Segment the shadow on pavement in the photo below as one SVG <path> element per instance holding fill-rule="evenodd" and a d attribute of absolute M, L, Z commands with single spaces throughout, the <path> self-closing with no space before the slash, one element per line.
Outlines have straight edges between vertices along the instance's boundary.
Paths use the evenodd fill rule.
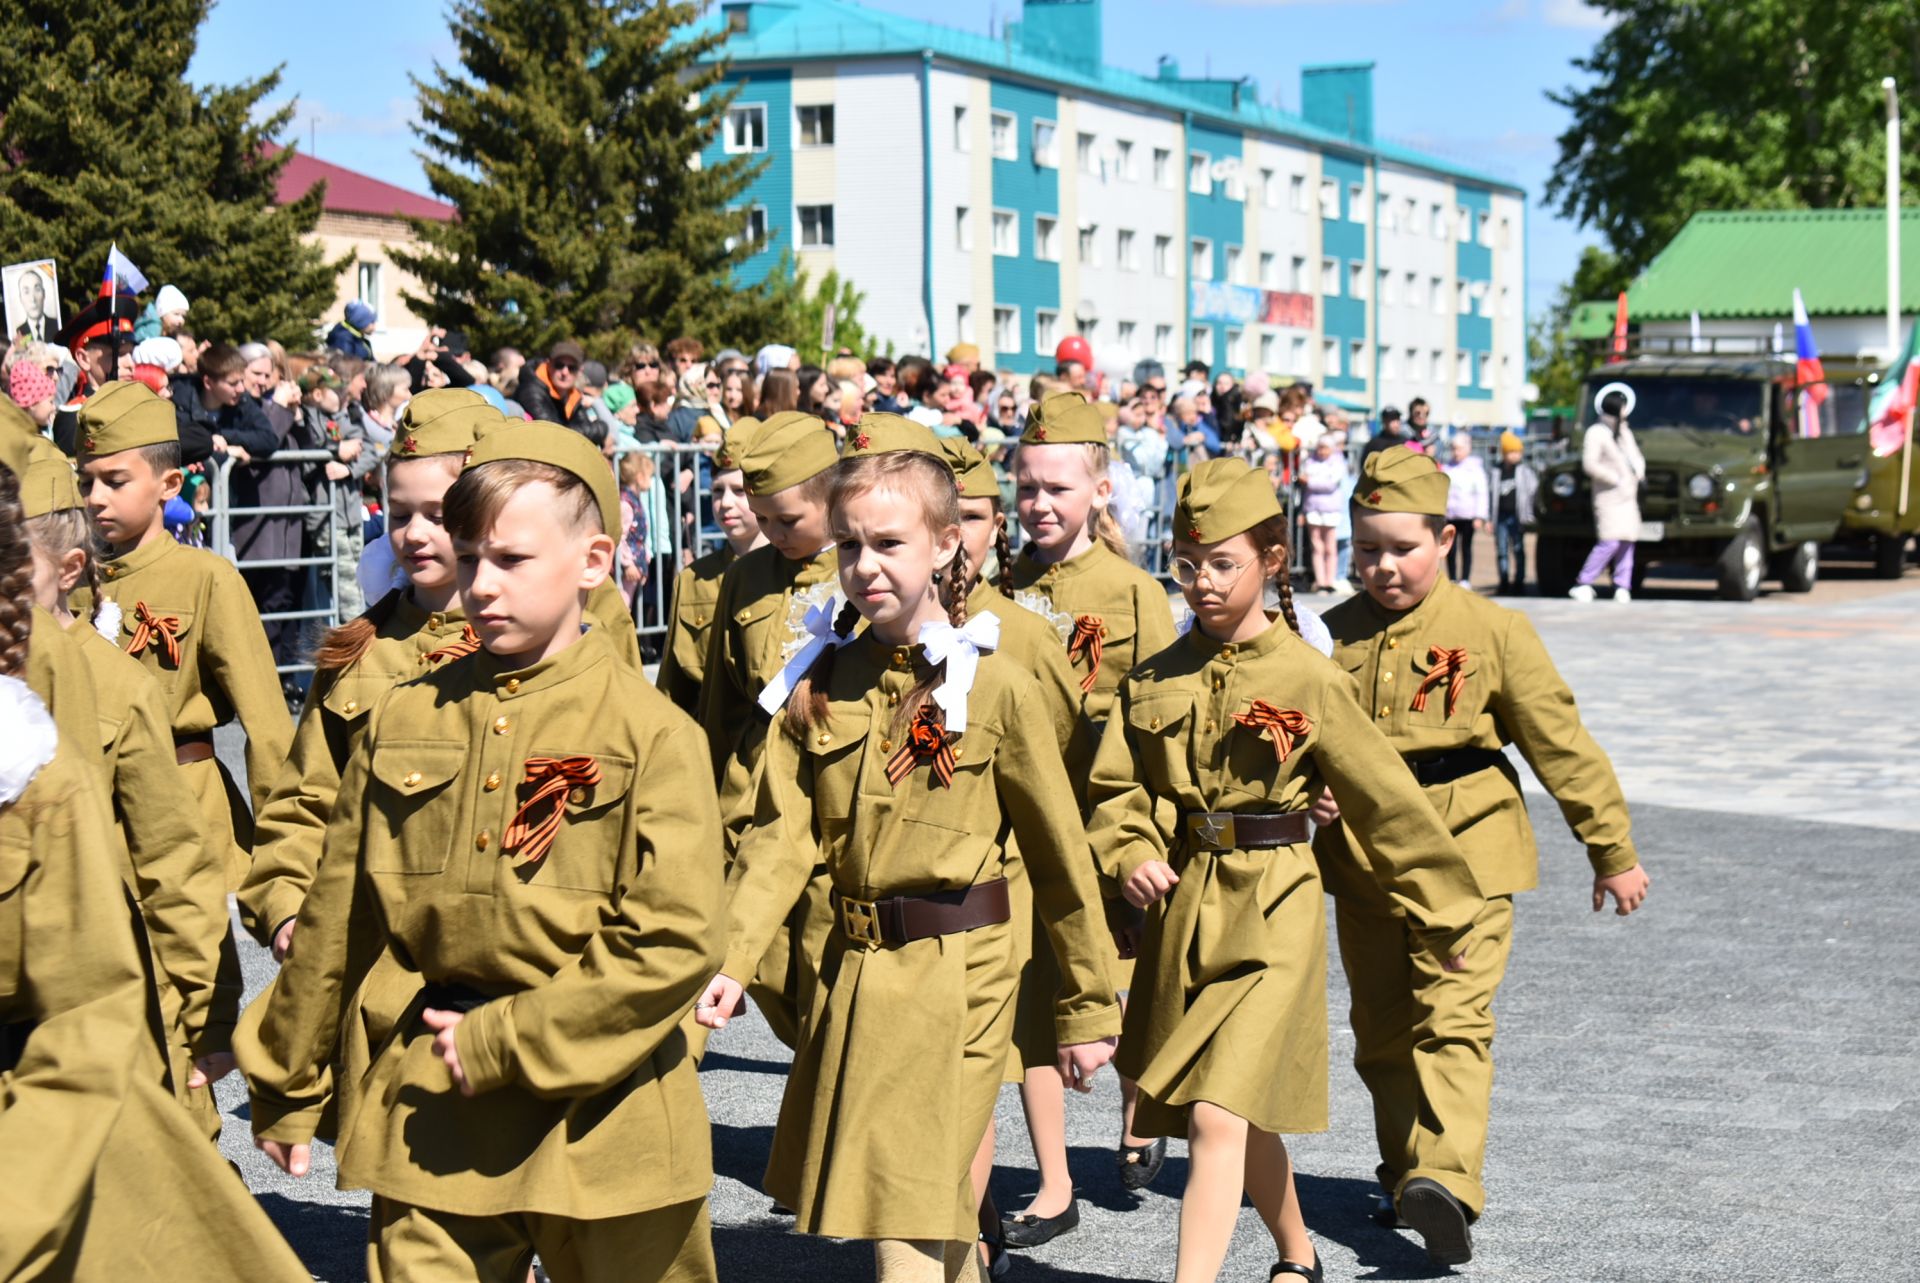
<path fill-rule="evenodd" d="M 258 1192 L 255 1199 L 309 1271 L 331 1283 L 360 1283 L 365 1279 L 368 1214 L 365 1208 L 294 1200 L 278 1192 Z"/>
<path fill-rule="evenodd" d="M 716 1177 L 728 1177 L 754 1190 L 762 1189 L 774 1129 L 770 1126 L 755 1126 L 741 1127 L 715 1122 L 711 1124 L 713 1163 Z"/>
<path fill-rule="evenodd" d="M 789 1062 L 783 1061 L 752 1059 L 709 1050 L 700 1062 L 700 1072 L 738 1072 L 771 1075 L 784 1077 L 790 1072 L 791 1066 Z"/>
<path fill-rule="evenodd" d="M 1373 1180 L 1318 1176 L 1295 1171 L 1296 1187 L 1307 1225 L 1314 1237 L 1341 1245 L 1355 1254 L 1364 1279 L 1409 1280 L 1451 1277 L 1450 1269 L 1430 1262 L 1417 1236 L 1408 1231 L 1394 1231 L 1371 1220 L 1372 1197 L 1379 1188 Z"/>

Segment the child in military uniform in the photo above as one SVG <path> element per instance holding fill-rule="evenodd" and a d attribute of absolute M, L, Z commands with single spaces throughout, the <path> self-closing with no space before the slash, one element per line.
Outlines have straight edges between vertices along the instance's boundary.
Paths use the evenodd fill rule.
<path fill-rule="evenodd" d="M 1063 629 L 1067 656 L 1080 677 L 1086 713 L 1096 731 L 1105 723 L 1121 681 L 1137 662 L 1174 642 L 1172 613 L 1164 587 L 1131 562 L 1128 546 L 1110 511 L 1109 450 L 1105 417 L 1077 393 L 1059 392 L 1033 405 L 1013 463 L 1017 515 L 1029 539 L 1010 569 L 1015 599 Z M 1055 1075 L 1031 1064 L 1021 1096 L 1040 1174 L 1040 1188 L 1026 1210 L 1007 1222 L 1008 1243 L 1023 1246 L 1039 1245 L 1078 1224 L 1066 1154 L 1064 1104 Z M 1124 1077 L 1122 1135 L 1117 1157 L 1121 1181 L 1130 1189 L 1146 1188 L 1164 1163 L 1165 1142 L 1140 1139 L 1132 1129 L 1134 1094 Z M 1042 937 L 1037 934 L 1026 988 L 1039 994 L 1051 990 L 1052 971 Z M 1108 887 L 1109 920 L 1123 938 L 1130 936 L 1134 920 L 1116 887 Z M 1116 988 L 1126 989 L 1131 965 L 1115 957 Z"/>
<path fill-rule="evenodd" d="M 808 1234 L 873 1239 L 882 1281 L 976 1278 L 976 1191 L 971 1175 L 1007 1060 L 1018 964 L 1006 879 L 1006 840 L 1015 837 L 1066 979 L 1057 994 L 1057 1072 L 1083 1090 L 1108 1056 L 1119 1016 L 1103 961 L 1108 950 L 1091 863 L 1044 694 L 1033 678 L 997 653 L 998 617 L 969 620 L 955 481 L 941 458 L 913 448 L 849 458 L 836 467 L 828 503 L 840 554 L 840 586 L 869 628 L 842 647 L 826 646 L 798 684 L 766 749 L 752 816 L 731 872 L 729 959 L 697 1010 L 705 1024 L 723 1026 L 747 974 L 819 861 L 830 871 L 838 920 L 824 963 L 825 1003 L 798 1051 L 776 1131 L 766 1182 Z"/>
<path fill-rule="evenodd" d="M 99 619 L 98 569 L 92 553 L 91 523 L 77 491 L 71 460 L 49 441 L 35 437 L 23 491 L 26 531 L 32 546 L 34 603 L 60 621 L 73 641 L 95 692 L 100 718 L 93 742 L 101 748 L 114 824 L 111 830 L 124 884 L 137 909 L 137 933 L 147 965 L 149 1012 L 161 1061 L 154 1080 L 168 1084 L 211 1136 L 221 1128 L 212 1093 L 192 1063 L 201 1054 L 222 946 L 228 932 L 223 865 L 202 847 L 195 802 L 175 761 L 165 707 L 154 679 L 99 629 L 118 637 L 117 618 Z M 76 619 L 67 599 L 83 580 L 95 589 L 91 616 Z"/>
<path fill-rule="evenodd" d="M 739 459 L 760 420 L 742 416 L 727 429 L 721 447 L 712 455 L 710 490 L 712 510 L 723 537 L 722 544 L 699 557 L 677 574 L 673 590 L 669 629 L 655 684 L 686 712 L 696 715 L 705 671 L 705 651 L 724 572 L 742 555 L 767 543 L 750 504 Z"/>
<path fill-rule="evenodd" d="M 1526 617 L 1452 584 L 1442 571 L 1452 532 L 1443 524 L 1449 482 L 1429 457 L 1399 446 L 1368 457 L 1353 502 L 1355 565 L 1366 590 L 1326 613 L 1336 663 L 1347 672 L 1361 703 L 1403 758 L 1466 856 L 1485 898 L 1464 971 L 1439 970 L 1416 944 L 1407 915 L 1384 897 L 1355 861 L 1354 825 L 1324 825 L 1315 849 L 1336 906 L 1340 950 L 1350 983 L 1356 1066 L 1373 1099 L 1385 1217 L 1397 1216 L 1421 1234 L 1432 1258 L 1451 1265 L 1471 1259 L 1470 1223 L 1483 1212 L 1486 1196 L 1481 1180 L 1492 1078 L 1493 1001 L 1510 953 L 1514 895 L 1538 884 L 1537 850 L 1515 768 L 1500 750 L 1512 742 L 1554 798 L 1593 865 L 1595 912 L 1612 896 L 1621 915 L 1632 913 L 1645 899 L 1649 881 L 1634 848 L 1625 800 L 1607 757 L 1582 725 L 1575 702 Z"/>
<path fill-rule="evenodd" d="M 342 779 L 328 844 L 351 858 L 323 859 L 297 917 L 296 944 L 267 999 L 250 1010 L 239 1039 L 259 1146 L 286 1170 L 303 1174 L 346 1002 L 383 948 L 419 978 L 419 991 L 372 1062 L 339 1141 L 341 1182 L 374 1191 L 370 1274 L 376 1281 L 426 1277 L 520 1283 L 536 1253 L 555 1281 L 713 1279 L 705 1199 L 713 1178 L 704 1103 L 680 1022 L 719 963 L 723 936 L 720 820 L 692 724 L 618 655 L 583 603 L 612 568 L 619 505 L 602 454 L 577 432 L 531 423 L 489 432 L 443 503 L 455 545 L 462 603 L 484 650 L 396 686 L 379 700 Z"/>
<path fill-rule="evenodd" d="M 1184 639 L 1136 667 L 1122 685 L 1091 776 L 1089 836 L 1102 869 L 1147 916 L 1118 1061 L 1140 1086 L 1134 1126 L 1145 1135 L 1186 1135 L 1191 1167 L 1182 1206 L 1177 1281 L 1211 1283 L 1224 1262 L 1245 1186 L 1280 1252 L 1271 1276 L 1321 1277 L 1302 1218 L 1281 1133 L 1324 1130 L 1328 1118 L 1323 891 L 1309 844 L 1308 809 L 1325 782 L 1353 815 L 1368 875 L 1409 918 L 1411 933 L 1437 966 L 1458 966 L 1480 899 L 1462 856 L 1348 690 L 1342 674 L 1300 638 L 1287 579 L 1286 524 L 1267 473 L 1232 458 L 1200 463 L 1180 481 L 1172 569 L 1194 617 Z M 1280 583 L 1278 618 L 1265 611 L 1267 584 Z"/>
<path fill-rule="evenodd" d="M 250 859 L 252 822 L 283 766 L 291 737 L 287 707 L 265 631 L 247 587 L 231 564 L 212 552 L 180 546 L 167 534 L 162 517 L 165 502 L 178 494 L 181 482 L 177 427 L 172 406 L 140 383 L 115 381 L 102 386 L 79 411 L 81 489 L 97 530 L 109 547 L 110 558 L 102 567 L 102 598 L 120 611 L 119 645 L 155 676 L 165 697 L 176 760 L 198 802 L 202 840 L 211 856 L 223 862 L 227 890 L 242 882 Z M 241 992 L 237 958 L 229 941 L 223 952 L 212 1014 L 201 1040 L 210 1077 L 217 1079 L 232 1067 L 228 1047 Z M 243 796 L 213 752 L 213 729 L 237 720 L 246 734 L 247 795 Z"/>

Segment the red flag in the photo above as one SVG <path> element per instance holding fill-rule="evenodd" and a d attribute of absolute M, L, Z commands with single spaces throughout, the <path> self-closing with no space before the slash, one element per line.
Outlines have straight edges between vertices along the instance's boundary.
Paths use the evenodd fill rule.
<path fill-rule="evenodd" d="M 1612 360 L 1617 361 L 1626 359 L 1627 352 L 1628 294 L 1623 290 L 1618 296 L 1612 347 Z"/>

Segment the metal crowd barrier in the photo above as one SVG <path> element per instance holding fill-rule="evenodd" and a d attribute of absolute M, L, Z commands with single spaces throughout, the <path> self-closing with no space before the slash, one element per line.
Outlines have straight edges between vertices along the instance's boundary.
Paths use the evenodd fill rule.
<path fill-rule="evenodd" d="M 338 558 L 345 529 L 339 517 L 338 499 L 342 487 L 358 482 L 336 482 L 322 478 L 321 499 L 307 504 L 233 506 L 231 492 L 233 468 L 310 467 L 336 461 L 334 454 L 325 450 L 282 450 L 263 460 L 241 465 L 225 455 L 211 461 L 209 547 L 241 570 L 315 568 L 323 570 L 325 605 L 261 613 L 262 623 L 297 621 L 310 626 L 318 622 L 329 628 L 341 623 Z M 286 558 L 242 558 L 235 553 L 232 538 L 235 517 L 301 517 L 302 539 L 305 543 L 305 517 L 323 513 L 327 516 L 329 555 Z M 313 664 L 303 661 L 275 666 L 282 675 L 312 671 Z"/>
<path fill-rule="evenodd" d="M 616 451 L 611 462 L 618 482 L 625 458 L 636 454 L 651 460 L 655 471 L 651 494 L 639 496 L 654 510 L 647 529 L 648 568 L 645 582 L 630 594 L 620 582 L 617 562 L 614 581 L 627 599 L 644 655 L 651 661 L 663 643 L 670 624 L 673 585 L 680 570 L 705 553 L 724 544 L 724 537 L 713 518 L 711 503 L 711 457 L 719 443 L 652 442 L 640 445 L 637 449 Z M 666 516 L 667 535 L 653 528 L 659 516 Z M 630 502 L 633 494 L 621 485 L 623 501 Z M 613 532 L 620 547 L 625 547 L 619 532 Z"/>

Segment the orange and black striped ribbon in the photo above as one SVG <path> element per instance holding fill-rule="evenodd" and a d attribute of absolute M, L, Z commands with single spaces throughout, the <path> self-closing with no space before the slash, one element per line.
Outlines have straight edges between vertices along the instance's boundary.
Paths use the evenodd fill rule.
<path fill-rule="evenodd" d="M 476 653 L 481 647 L 481 643 L 471 625 L 464 625 L 460 639 L 426 653 L 423 658 L 431 663 L 460 658 Z"/>
<path fill-rule="evenodd" d="M 1429 648 L 1428 659 L 1433 666 L 1417 690 L 1411 705 L 1412 711 L 1421 712 L 1426 710 L 1429 693 L 1443 682 L 1447 683 L 1445 709 L 1447 718 L 1452 718 L 1459 696 L 1464 690 L 1467 677 L 1465 667 L 1470 654 L 1465 648 L 1449 649 L 1436 645 Z"/>
<path fill-rule="evenodd" d="M 908 730 L 905 742 L 888 762 L 886 772 L 889 783 L 896 786 L 921 763 L 930 764 L 933 783 L 940 787 L 950 787 L 957 762 L 951 746 L 956 736 L 951 736 L 945 731 L 943 715 L 934 704 L 926 703 L 920 708 Z"/>
<path fill-rule="evenodd" d="M 525 784 L 536 786 L 534 791 L 512 816 L 503 834 L 502 852 L 515 857 L 515 865 L 522 866 L 538 863 L 551 849 L 564 820 L 568 795 L 573 788 L 593 788 L 600 782 L 601 774 L 595 759 L 587 754 L 563 758 L 536 757 L 527 759 Z"/>
<path fill-rule="evenodd" d="M 180 650 L 177 634 L 180 624 L 178 616 L 156 616 L 144 600 L 136 602 L 135 611 L 136 626 L 126 653 L 136 656 L 142 653 L 156 637 L 161 639 L 169 663 L 176 669 L 180 662 Z"/>
<path fill-rule="evenodd" d="M 1278 762 L 1283 763 L 1287 760 L 1297 741 L 1311 732 L 1312 724 L 1304 713 L 1290 709 L 1280 709 L 1263 700 L 1254 699 L 1247 712 L 1233 715 L 1233 720 L 1240 725 L 1258 731 L 1265 729 L 1273 746 Z"/>
<path fill-rule="evenodd" d="M 1070 664 L 1074 662 L 1083 654 L 1089 658 L 1091 665 L 1090 670 L 1081 683 L 1083 693 L 1090 692 L 1096 683 L 1102 660 L 1104 645 L 1104 624 L 1100 615 L 1079 615 L 1074 622 L 1074 629 L 1068 641 L 1067 656 Z"/>

